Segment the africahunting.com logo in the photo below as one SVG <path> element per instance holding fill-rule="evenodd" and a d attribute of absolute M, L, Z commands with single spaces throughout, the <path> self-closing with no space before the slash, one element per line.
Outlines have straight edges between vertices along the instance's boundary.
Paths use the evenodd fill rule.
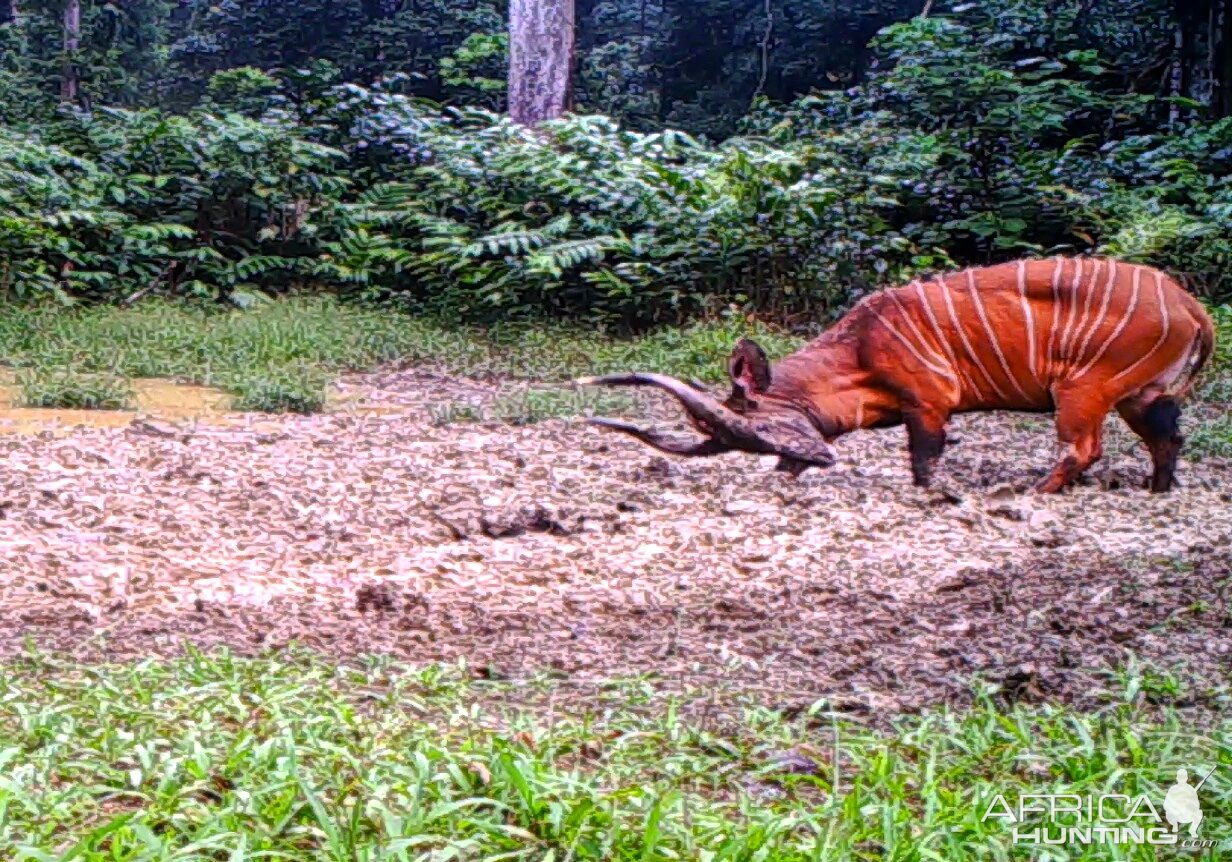
<path fill-rule="evenodd" d="M 1162 800 L 1162 814 L 1149 795 L 1105 794 L 1022 794 L 1013 803 L 1001 794 L 994 795 L 982 817 L 982 821 L 1001 820 L 1010 826 L 1013 844 L 1050 846 L 1103 844 L 1138 845 L 1164 845 L 1196 850 L 1216 847 L 1216 840 L 1199 836 L 1204 816 L 1198 792 L 1214 772 L 1213 766 L 1196 785 L 1190 784 L 1189 773 L 1184 767 L 1176 771 L 1176 780 Z"/>

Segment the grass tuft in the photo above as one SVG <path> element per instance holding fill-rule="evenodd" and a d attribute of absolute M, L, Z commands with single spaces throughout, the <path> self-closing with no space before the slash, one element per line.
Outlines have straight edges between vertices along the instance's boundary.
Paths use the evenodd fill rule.
<path fill-rule="evenodd" d="M 302 362 L 281 366 L 277 366 L 267 371 L 255 368 L 240 375 L 225 387 L 236 395 L 233 405 L 234 409 L 253 412 L 311 414 L 319 411 L 326 405 L 330 375 L 322 369 Z"/>
<path fill-rule="evenodd" d="M 439 427 L 457 424 L 467 424 L 478 423 L 486 421 L 485 413 L 482 408 L 476 405 L 456 402 L 451 402 L 443 406 L 431 405 L 430 408 L 433 425 Z"/>
<path fill-rule="evenodd" d="M 517 426 L 534 424 L 554 419 L 617 413 L 631 410 L 636 404 L 635 399 L 625 394 L 601 391 L 555 390 L 526 389 L 497 399 L 488 406 L 457 402 L 433 410 L 433 423 L 438 426 L 487 422 L 496 422 Z"/>
<path fill-rule="evenodd" d="M 124 410 L 132 404 L 133 392 L 129 381 L 116 375 L 101 373 L 83 373 L 60 369 L 23 369 L 17 376 L 16 382 L 19 392 L 17 403 L 22 407 L 87 410 Z"/>
<path fill-rule="evenodd" d="M 1232 458 L 1232 417 L 1223 415 L 1201 423 L 1196 423 L 1192 431 L 1186 435 L 1185 453 L 1198 457 Z"/>
<path fill-rule="evenodd" d="M 591 416 L 606 413 L 618 413 L 630 410 L 635 404 L 634 398 L 619 393 L 564 390 L 529 390 L 497 401 L 494 413 L 498 421 L 514 425 L 527 425 L 558 418 L 566 418 L 584 415 Z"/>

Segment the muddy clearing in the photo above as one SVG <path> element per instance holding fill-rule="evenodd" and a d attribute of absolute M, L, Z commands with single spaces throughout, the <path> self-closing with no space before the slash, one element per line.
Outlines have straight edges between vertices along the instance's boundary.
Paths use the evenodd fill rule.
<path fill-rule="evenodd" d="M 911 489 L 902 430 L 861 433 L 839 442 L 840 465 L 796 479 L 772 471 L 773 461 L 737 454 L 696 461 L 663 458 L 624 438 L 561 419 L 526 427 L 437 423 L 450 404 L 489 400 L 514 385 L 470 382 L 409 370 L 350 377 L 340 385 L 346 405 L 318 417 L 225 416 L 202 420 L 140 419 L 122 427 L 0 436 L 1 649 L 10 656 L 23 648 L 23 636 L 80 661 L 176 653 L 185 641 L 257 653 L 296 641 L 335 655 L 388 651 L 414 661 L 463 658 L 510 677 L 550 669 L 581 684 L 625 674 L 653 673 L 669 681 L 763 692 L 774 705 L 800 704 L 825 696 L 848 708 L 879 713 L 967 699 L 975 677 L 999 684 L 1012 696 L 1084 700 L 1096 674 L 1137 654 L 1202 687 L 1232 675 L 1232 482 L 1228 462 L 1183 463 L 1180 490 L 1157 497 L 1140 490 L 1147 460 L 1126 431 L 1110 419 L 1106 458 L 1079 489 L 1044 500 L 1022 493 L 1048 466 L 1052 440 L 1047 420 L 1008 416 L 960 418 L 941 470 L 950 495 Z M 675 416 L 662 400 L 646 396 L 658 416 Z"/>

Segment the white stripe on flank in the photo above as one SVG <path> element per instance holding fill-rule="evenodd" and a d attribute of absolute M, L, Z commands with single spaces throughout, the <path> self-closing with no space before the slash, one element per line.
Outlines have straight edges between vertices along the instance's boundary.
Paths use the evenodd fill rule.
<path fill-rule="evenodd" d="M 1102 325 L 1106 317 L 1112 294 L 1116 286 L 1116 261 L 1109 261 L 1109 278 L 1105 290 L 1099 314 L 1087 333 L 1081 344 L 1076 351 L 1074 357 L 1074 363 L 1082 363 L 1082 358 L 1092 338 Z"/>
<path fill-rule="evenodd" d="M 948 287 L 943 281 L 943 294 L 950 317 L 955 329 L 958 333 L 966 354 L 972 364 L 976 366 L 990 386 L 1003 400 L 1006 396 L 1004 392 L 995 382 L 973 349 L 958 319 Z"/>
<path fill-rule="evenodd" d="M 938 341 L 947 357 L 951 367 L 957 371 L 959 379 L 959 398 L 962 399 L 964 385 L 979 398 L 981 393 L 977 384 L 963 368 L 959 366 L 957 357 L 949 340 L 942 331 L 934 311 L 921 283 L 915 281 L 917 296 L 924 309 Z M 934 281 L 944 291 L 948 289 L 942 279 L 938 278 Z"/>
<path fill-rule="evenodd" d="M 1027 326 L 1027 331 L 1029 367 L 1032 376 L 1038 384 L 1040 381 L 1037 365 L 1034 319 L 1027 295 L 1026 274 L 1026 260 L 1021 260 L 1018 267 L 1018 283 L 1020 300 Z"/>
<path fill-rule="evenodd" d="M 1063 359 L 1067 361 L 1072 359 L 1072 347 L 1076 346 L 1077 339 L 1084 328 L 1090 313 L 1090 309 L 1103 261 L 1096 260 L 1092 271 L 1089 277 L 1089 286 L 1085 290 L 1086 298 L 1085 307 L 1078 319 L 1077 324 L 1071 332 L 1070 324 L 1073 318 L 1067 320 L 1067 324 L 1062 336 L 1061 353 Z M 1071 296 L 1071 315 L 1077 312 L 1079 301 L 1078 290 L 1080 285 L 1076 279 Z"/>
<path fill-rule="evenodd" d="M 1073 339 L 1070 345 L 1069 360 L 1077 361 L 1077 349 L 1083 332 L 1090 321 L 1094 308 L 1095 298 L 1099 288 L 1100 267 L 1104 264 L 1104 261 L 1097 261 L 1096 266 L 1088 282 L 1085 292 L 1085 299 L 1082 314 L 1073 334 Z"/>
<path fill-rule="evenodd" d="M 1102 344 L 1091 359 L 1070 379 L 1075 380 L 1087 373 L 1099 360 L 1108 349 L 1114 340 L 1118 337 L 1128 324 L 1135 309 L 1138 301 L 1142 268 L 1135 265 L 1132 280 L 1132 290 L 1130 302 L 1120 321 L 1108 338 Z"/>
<path fill-rule="evenodd" d="M 1162 333 L 1152 349 L 1129 366 L 1111 378 L 1110 383 L 1131 372 L 1157 352 L 1167 339 L 1170 332 L 1170 320 L 1163 290 L 1163 278 L 1162 273 L 1157 271 L 1155 275 L 1157 291 L 1157 296 L 1163 321 L 1163 329 Z"/>
<path fill-rule="evenodd" d="M 1005 375 L 1024 398 L 1030 400 L 1028 396 L 1012 373 L 995 333 L 992 328 L 979 297 L 973 270 L 968 270 L 968 288 L 978 314 L 993 347 Z"/>
<path fill-rule="evenodd" d="M 1045 360 L 1046 375 L 1050 380 L 1053 376 L 1052 365 L 1053 367 L 1061 310 L 1060 285 L 1064 270 L 1065 259 L 1058 256 L 1052 282 L 1053 313 L 1048 348 Z"/>
<path fill-rule="evenodd" d="M 915 285 L 919 301 L 924 308 L 927 316 L 936 336 L 951 364 L 956 367 L 957 358 L 948 340 L 942 331 L 934 312 L 921 284 L 917 281 Z M 945 283 L 939 280 L 935 282 L 945 291 L 946 289 Z"/>
<path fill-rule="evenodd" d="M 948 370 L 934 364 L 924 357 L 910 341 L 895 327 L 875 309 L 869 306 L 868 310 L 896 337 L 897 337 L 926 368 L 934 373 L 952 380 L 955 379 L 953 374 Z"/>
<path fill-rule="evenodd" d="M 1066 327 L 1061 333 L 1061 351 L 1060 356 L 1062 361 L 1069 359 L 1069 337 L 1074 324 L 1074 318 L 1078 313 L 1078 288 L 1082 286 L 1082 260 L 1078 260 L 1078 269 L 1074 271 L 1074 283 L 1069 286 L 1069 313 L 1066 317 Z M 1095 269 L 1093 273 L 1094 278 L 1099 278 L 1099 261 L 1095 261 Z"/>
<path fill-rule="evenodd" d="M 982 398 L 982 393 L 975 379 L 964 369 L 959 368 L 959 374 L 960 378 L 970 392 L 974 392 L 978 398 Z M 960 387 L 960 398 L 962 390 Z"/>
<path fill-rule="evenodd" d="M 945 357 L 938 353 L 928 341 L 920 330 L 912 317 L 907 311 L 898 298 L 895 291 L 889 291 L 888 294 L 907 323 L 912 332 L 919 341 L 921 346 L 930 356 L 934 360 L 941 364 L 945 364 Z"/>

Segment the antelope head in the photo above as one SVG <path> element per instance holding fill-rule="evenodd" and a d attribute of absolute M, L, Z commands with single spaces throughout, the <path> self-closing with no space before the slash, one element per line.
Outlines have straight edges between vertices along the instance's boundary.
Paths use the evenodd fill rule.
<path fill-rule="evenodd" d="M 583 378 L 575 381 L 577 385 L 626 386 L 652 386 L 666 391 L 679 401 L 691 423 L 705 437 L 699 440 L 643 429 L 619 420 L 600 418 L 587 420 L 592 424 L 628 434 L 661 451 L 682 456 L 709 456 L 734 451 L 779 455 L 778 470 L 797 476 L 811 466 L 826 467 L 833 465 L 835 458 L 819 421 L 798 398 L 773 388 L 770 363 L 763 349 L 751 340 L 742 339 L 732 352 L 728 366 L 732 387 L 731 395 L 722 403 L 697 386 L 666 375 L 647 373 L 625 373 Z"/>

